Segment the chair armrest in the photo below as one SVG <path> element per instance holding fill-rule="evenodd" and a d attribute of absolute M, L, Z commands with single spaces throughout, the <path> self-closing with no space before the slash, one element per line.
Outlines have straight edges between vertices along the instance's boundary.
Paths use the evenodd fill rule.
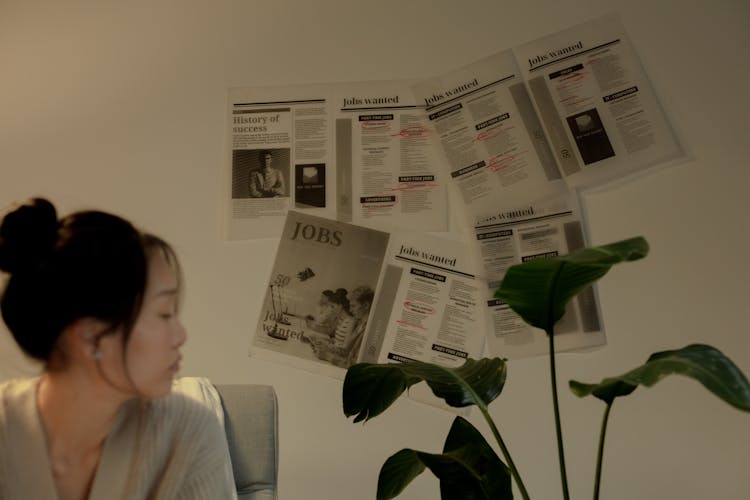
<path fill-rule="evenodd" d="M 235 482 L 239 500 L 277 500 L 278 460 L 278 402 L 274 388 L 267 385 L 240 384 L 240 385 L 215 385 L 221 398 L 224 411 L 225 428 Z"/>

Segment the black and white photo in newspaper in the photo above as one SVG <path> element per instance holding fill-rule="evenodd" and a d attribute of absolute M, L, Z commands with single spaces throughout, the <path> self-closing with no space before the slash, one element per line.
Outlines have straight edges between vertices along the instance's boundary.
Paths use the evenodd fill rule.
<path fill-rule="evenodd" d="M 276 361 L 341 378 L 342 370 L 356 361 L 362 341 L 389 240 L 388 233 L 293 211 L 288 211 L 250 352 Z"/>

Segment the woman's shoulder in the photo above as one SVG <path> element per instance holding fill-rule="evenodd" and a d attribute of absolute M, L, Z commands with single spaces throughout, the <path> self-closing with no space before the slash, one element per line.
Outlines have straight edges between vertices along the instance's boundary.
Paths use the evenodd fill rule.
<path fill-rule="evenodd" d="M 8 407 L 18 407 L 30 397 L 35 397 L 35 393 L 39 378 L 36 377 L 32 378 L 25 378 L 13 379 L 0 382 L 0 413 L 4 414 Z"/>
<path fill-rule="evenodd" d="M 17 378 L 0 381 L 0 394 L 17 394 L 26 392 L 30 390 L 34 390 L 39 380 L 39 377 L 31 377 L 27 378 Z"/>
<path fill-rule="evenodd" d="M 36 419 L 36 389 L 39 377 L 26 379 L 15 379 L 0 382 L 0 455 L 3 455 L 2 450 L 6 445 L 8 436 L 15 434 L 24 428 L 33 428 L 33 423 Z"/>
<path fill-rule="evenodd" d="M 148 449 L 167 460 L 169 456 L 182 456 L 188 462 L 220 459 L 226 446 L 226 435 L 223 427 L 223 423 L 211 409 L 191 396 L 178 391 L 173 391 L 167 396 L 157 399 L 142 401 L 131 401 L 131 412 L 140 412 L 140 418 L 134 419 L 140 422 L 135 433 Z M 128 420 L 132 413 L 126 413 L 123 420 Z"/>
<path fill-rule="evenodd" d="M 223 424 L 219 420 L 218 414 L 206 403 L 198 400 L 193 396 L 180 391 L 173 390 L 171 393 L 164 397 L 144 402 L 150 417 L 168 421 L 173 425 L 205 425 L 209 423 Z"/>
<path fill-rule="evenodd" d="M 133 438 L 139 443 L 139 471 L 150 478 L 158 468 L 159 477 L 154 476 L 152 481 L 159 482 L 161 477 L 179 478 L 180 492 L 196 491 L 208 485 L 212 488 L 231 488 L 231 469 L 226 435 L 221 420 L 211 405 L 186 389 L 184 384 L 176 382 L 171 393 L 159 399 L 129 401 L 129 411 L 138 412 L 140 418 L 130 418 L 131 414 L 126 413 L 123 420 L 138 423 L 130 427 L 136 429 L 126 436 Z M 162 464 L 152 470 L 144 464 Z M 230 498 L 222 493 L 215 498 Z"/>
<path fill-rule="evenodd" d="M 168 429 L 177 433 L 204 433 L 223 435 L 223 411 L 220 398 L 212 385 L 203 379 L 178 379 L 173 385 L 173 389 L 167 396 L 145 402 L 147 420 L 154 426 L 164 431 Z"/>

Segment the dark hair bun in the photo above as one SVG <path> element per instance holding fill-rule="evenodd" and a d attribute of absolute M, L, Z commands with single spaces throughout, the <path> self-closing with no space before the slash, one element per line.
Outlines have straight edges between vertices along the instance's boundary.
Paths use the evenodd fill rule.
<path fill-rule="evenodd" d="M 35 267 L 50 253 L 56 243 L 58 225 L 57 214 L 54 206 L 48 200 L 40 198 L 33 198 L 6 215 L 0 225 L 0 270 L 12 273 Z"/>

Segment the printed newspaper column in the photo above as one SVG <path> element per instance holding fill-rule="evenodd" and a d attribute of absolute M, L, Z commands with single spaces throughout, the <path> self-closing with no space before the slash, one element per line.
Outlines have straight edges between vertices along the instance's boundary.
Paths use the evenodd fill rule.
<path fill-rule="evenodd" d="M 466 242 L 412 233 L 393 232 L 385 268 L 361 356 L 361 361 L 387 363 L 414 360 L 430 362 L 449 367 L 459 367 L 469 358 L 477 359 L 482 356 L 485 343 L 483 309 L 483 286 L 476 276 L 475 262 L 471 256 Z M 409 398 L 445 409 L 450 409 L 433 395 L 425 383 L 410 387 Z"/>
<path fill-rule="evenodd" d="M 536 200 L 562 194 L 566 189 L 552 155 L 540 122 L 535 113 L 512 53 L 507 50 L 443 75 L 420 82 L 412 87 L 418 101 L 425 104 L 428 121 L 438 140 L 445 157 L 451 185 L 455 188 L 470 218 L 502 208 L 509 210 Z"/>
<path fill-rule="evenodd" d="M 582 245 L 584 239 L 579 212 L 558 170 L 541 123 L 536 114 L 512 53 L 504 51 L 443 76 L 431 79 L 414 86 L 416 95 L 426 103 L 429 121 L 440 139 L 450 172 L 452 189 L 464 210 L 473 240 L 472 247 L 486 283 L 483 291 L 486 323 L 482 329 L 486 334 L 490 355 L 512 358 L 543 354 L 547 347 L 544 336 L 527 325 L 507 305 L 493 298 L 508 267 L 531 258 L 542 258 L 560 254 Z M 572 310 L 559 330 L 567 335 L 558 344 L 561 350 L 586 348 L 604 343 L 605 339 L 598 325 L 596 302 L 591 301 L 588 309 Z"/>
<path fill-rule="evenodd" d="M 656 98 L 652 88 L 618 17 L 611 14 L 516 47 L 514 51 L 521 66 L 540 116 L 553 145 L 554 152 L 569 185 L 579 187 L 590 187 L 681 156 L 682 152 Z"/>
<path fill-rule="evenodd" d="M 315 84 L 305 89 L 307 98 L 292 89 L 262 88 L 241 88 L 229 90 L 228 132 L 229 142 L 229 183 L 225 209 L 226 233 L 228 239 L 257 238 L 279 235 L 287 212 L 291 207 L 304 208 L 321 215 L 334 212 L 328 205 L 327 179 L 330 174 L 327 169 L 332 124 L 329 107 L 329 89 Z"/>
<path fill-rule="evenodd" d="M 288 106 L 282 107 L 235 103 L 232 110 L 232 219 L 255 219 L 266 216 L 274 216 L 283 217 L 288 207 L 289 194 L 287 188 L 289 178 L 290 146 L 292 141 L 291 126 L 291 110 Z"/>
<path fill-rule="evenodd" d="M 459 366 L 469 357 L 477 358 L 483 350 L 484 341 L 480 283 L 476 278 L 474 265 L 465 243 L 449 239 L 397 232 L 392 234 L 385 275 L 399 285 L 388 287 L 389 278 L 383 280 L 382 291 L 375 306 L 374 325 L 366 340 L 367 351 L 363 355 L 364 360 L 376 362 L 416 360 L 436 363 L 446 366 Z"/>
<path fill-rule="evenodd" d="M 507 270 L 510 266 L 533 259 L 555 257 L 583 247 L 585 239 L 576 196 L 571 195 L 539 203 L 531 204 L 524 208 L 511 211 L 500 211 L 490 215 L 476 225 L 474 229 L 478 249 L 487 280 L 486 299 L 487 338 L 489 353 L 511 359 L 548 353 L 547 333 L 527 324 L 501 300 L 494 298 L 494 293 L 498 289 Z M 591 287 L 580 293 L 569 305 L 563 318 L 556 326 L 556 349 L 561 351 L 587 349 L 607 343 L 601 323 L 595 289 Z"/>
<path fill-rule="evenodd" d="M 354 198 L 353 223 L 376 227 L 399 227 L 437 232 L 448 231 L 447 195 L 438 164 L 439 159 L 434 144 L 434 138 L 424 123 L 423 107 L 416 104 L 408 85 L 404 82 L 353 83 L 349 85 L 336 122 L 349 122 L 352 147 L 352 169 L 360 174 L 352 176 L 352 187 Z"/>

